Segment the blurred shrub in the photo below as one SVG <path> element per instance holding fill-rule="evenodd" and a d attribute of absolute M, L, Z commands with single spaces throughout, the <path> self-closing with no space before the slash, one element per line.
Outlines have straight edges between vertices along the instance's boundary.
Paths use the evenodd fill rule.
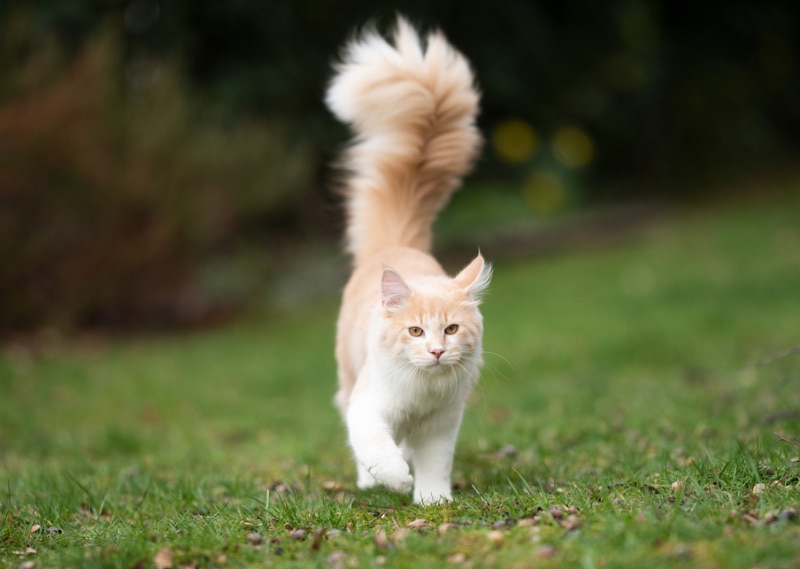
<path fill-rule="evenodd" d="M 61 66 L 56 50 L 45 46 L 25 55 L 25 63 L 3 79 L 0 106 L 0 330 L 23 329 L 52 325 L 60 327 L 103 325 L 129 326 L 186 324 L 211 317 L 220 310 L 199 290 L 194 276 L 206 253 L 235 236 L 242 223 L 280 208 L 292 194 L 301 194 L 310 181 L 308 150 L 288 142 L 287 130 L 278 120 L 224 124 L 210 118 L 182 87 L 176 64 L 140 61 L 136 66 L 123 66 L 117 35 L 106 31 L 95 39 L 77 56 Z M 0 60 L 7 60 L 18 47 L 5 42 Z"/>

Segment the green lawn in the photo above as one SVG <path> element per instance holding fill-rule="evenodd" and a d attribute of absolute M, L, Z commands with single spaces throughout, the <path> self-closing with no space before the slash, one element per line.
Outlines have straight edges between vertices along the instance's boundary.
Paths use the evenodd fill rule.
<path fill-rule="evenodd" d="M 447 506 L 421 507 L 383 490 L 357 492 L 344 431 L 331 402 L 335 387 L 333 339 L 336 299 L 318 301 L 292 314 L 273 314 L 217 331 L 129 340 L 42 338 L 35 346 L 7 343 L 0 364 L 0 566 L 15 567 L 492 567 L 796 567 L 800 561 L 800 388 L 800 200 L 795 192 L 774 200 L 683 212 L 620 245 L 530 260 L 499 260 L 485 308 L 487 365 L 464 420 L 455 465 L 456 500 Z"/>

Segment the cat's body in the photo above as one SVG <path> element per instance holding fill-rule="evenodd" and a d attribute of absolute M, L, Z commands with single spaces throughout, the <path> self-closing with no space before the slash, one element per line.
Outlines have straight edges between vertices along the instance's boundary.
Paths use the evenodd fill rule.
<path fill-rule="evenodd" d="M 364 488 L 379 484 L 400 492 L 414 491 L 415 502 L 434 502 L 451 498 L 450 479 L 453 453 L 466 399 L 478 375 L 482 357 L 482 319 L 478 309 L 480 296 L 489 284 L 491 269 L 479 254 L 456 278 L 450 278 L 430 254 L 432 222 L 470 167 L 481 143 L 474 123 L 479 99 L 468 64 L 438 33 L 427 36 L 425 44 L 405 21 L 399 18 L 393 46 L 372 30 L 349 44 L 329 89 L 326 102 L 340 119 L 353 125 L 357 137 L 345 157 L 348 247 L 354 258 L 354 271 L 346 287 L 337 327 L 337 357 L 340 387 L 335 400 L 345 420 L 358 471 L 358 486 Z"/>

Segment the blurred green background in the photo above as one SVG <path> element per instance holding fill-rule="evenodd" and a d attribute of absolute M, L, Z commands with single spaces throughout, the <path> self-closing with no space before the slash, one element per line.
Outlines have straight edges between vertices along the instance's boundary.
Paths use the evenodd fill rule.
<path fill-rule="evenodd" d="M 355 0 L 344 3 L 327 0 L 198 2 L 41 0 L 0 4 L 0 333 L 87 329 L 149 329 L 209 325 L 270 304 L 290 305 L 340 289 L 349 261 L 337 251 L 342 222 L 330 167 L 348 134 L 323 107 L 322 98 L 334 56 L 351 32 L 373 18 L 384 30 L 398 11 L 426 27 L 439 26 L 473 64 L 483 96 L 480 124 L 488 143 L 475 172 L 441 223 L 439 247 L 447 253 L 495 242 L 494 254 L 536 250 L 527 230 L 596 210 L 621 212 L 605 219 L 614 228 L 647 219 L 653 204 L 724 198 L 743 189 L 759 191 L 762 181 L 794 174 L 800 131 L 800 76 L 798 72 L 800 5 L 794 2 L 683 3 L 663 1 L 512 1 L 492 4 L 470 0 L 407 1 L 384 4 Z"/>

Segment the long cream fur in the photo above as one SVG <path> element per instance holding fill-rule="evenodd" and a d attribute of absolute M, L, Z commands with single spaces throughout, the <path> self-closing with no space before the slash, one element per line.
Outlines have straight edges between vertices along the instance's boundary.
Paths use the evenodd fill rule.
<path fill-rule="evenodd" d="M 479 255 L 454 278 L 448 277 L 430 253 L 433 222 L 474 161 L 482 141 L 475 126 L 479 97 L 468 62 L 437 31 L 422 38 L 404 19 L 399 17 L 391 44 L 371 28 L 346 46 L 325 100 L 336 116 L 353 127 L 356 137 L 344 157 L 348 249 L 354 259 L 354 271 L 345 289 L 337 329 L 338 392 L 336 400 L 345 420 L 358 471 L 359 488 L 381 484 L 401 493 L 413 489 L 416 502 L 434 502 L 451 498 L 450 483 L 453 452 L 466 398 L 477 377 L 482 358 L 482 319 L 477 305 L 490 280 L 491 268 Z"/>
<path fill-rule="evenodd" d="M 392 46 L 374 31 L 369 31 L 347 46 L 336 76 L 327 93 L 327 103 L 339 119 L 352 125 L 357 135 L 344 161 L 349 173 L 346 188 L 348 221 L 347 230 L 348 247 L 358 265 L 376 252 L 391 246 L 406 246 L 429 252 L 431 244 L 431 226 L 436 215 L 472 164 L 482 141 L 475 125 L 479 99 L 468 62 L 449 45 L 441 33 L 432 33 L 423 41 L 405 20 L 399 18 Z"/>

